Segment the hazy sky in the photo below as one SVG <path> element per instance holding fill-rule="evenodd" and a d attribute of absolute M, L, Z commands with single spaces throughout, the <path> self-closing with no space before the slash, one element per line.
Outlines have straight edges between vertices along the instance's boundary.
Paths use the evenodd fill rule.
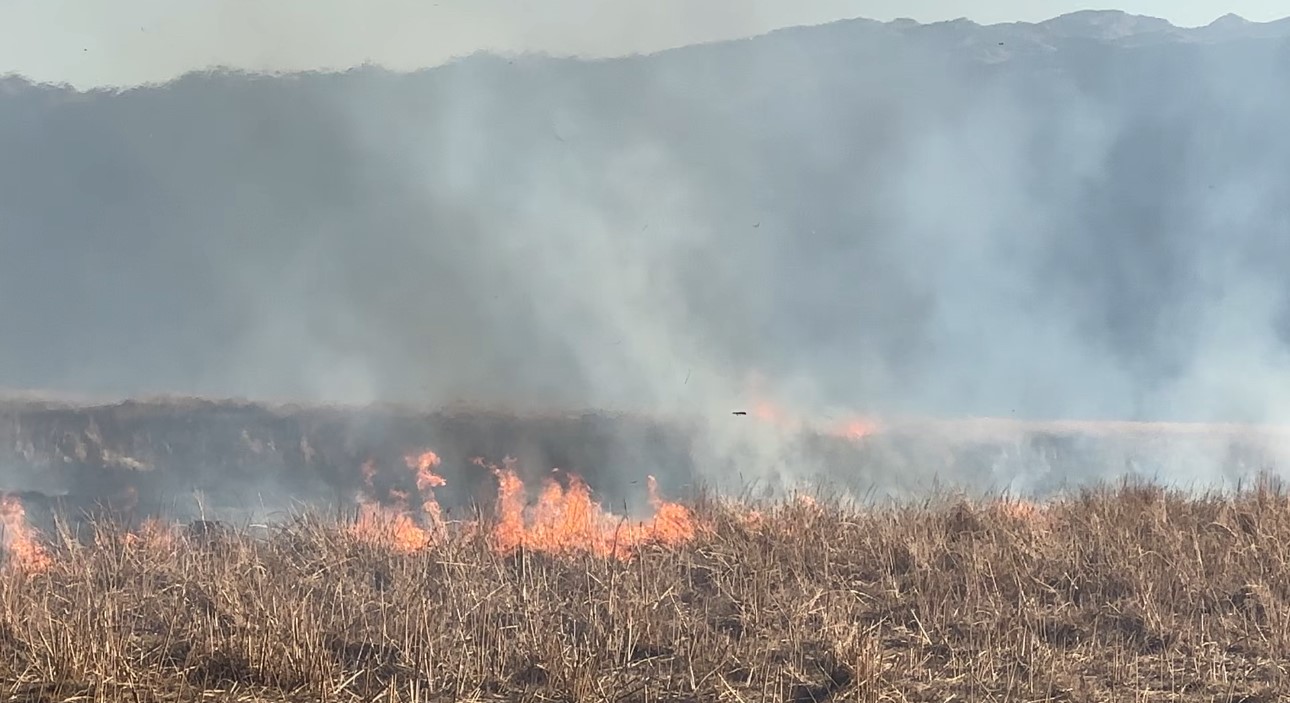
<path fill-rule="evenodd" d="M 0 5 L 0 68 L 42 81 L 65 82 L 81 87 L 165 80 L 185 71 L 219 65 L 259 70 L 288 70 L 344 67 L 368 61 L 396 68 L 418 68 L 482 49 L 505 51 L 535 50 L 559 54 L 610 55 L 654 50 L 690 43 L 752 35 L 780 27 L 859 17 L 887 20 L 903 16 L 931 22 L 965 16 L 980 22 L 1035 21 L 1082 9 L 1107 9 L 1078 0 L 571 0 L 113 0 L 4 0 Z M 1290 14 L 1283 0 L 1123 0 L 1114 9 L 1167 18 L 1182 26 L 1201 26 L 1230 11 L 1263 22 Z"/>

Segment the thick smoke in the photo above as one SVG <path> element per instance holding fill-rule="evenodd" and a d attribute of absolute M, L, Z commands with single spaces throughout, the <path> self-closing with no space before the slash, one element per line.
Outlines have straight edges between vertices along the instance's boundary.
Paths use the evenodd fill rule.
<path fill-rule="evenodd" d="M 1267 422 L 1290 421 L 1280 390 L 1290 379 L 1290 291 L 1280 267 L 1290 254 L 1288 41 L 1274 38 L 1209 41 L 1154 35 L 1103 38 L 1100 23 L 1074 27 L 881 24 L 855 21 L 642 57 L 599 61 L 475 56 L 438 69 L 403 74 L 374 69 L 268 78 L 217 72 L 120 92 L 79 93 L 8 80 L 0 104 L 0 326 L 0 385 L 130 396 L 156 392 L 342 402 L 472 403 L 517 408 L 598 408 L 696 416 L 712 424 L 710 456 L 758 473 L 795 470 L 793 448 L 776 436 L 751 440 L 728 414 L 755 401 L 753 389 L 800 413 Z M 1042 470 L 1030 452 L 1000 474 Z"/>

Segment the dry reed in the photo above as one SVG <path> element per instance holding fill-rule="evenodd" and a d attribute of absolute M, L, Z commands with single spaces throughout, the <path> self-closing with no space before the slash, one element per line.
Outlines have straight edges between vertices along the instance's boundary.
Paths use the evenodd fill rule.
<path fill-rule="evenodd" d="M 0 696 L 16 701 L 303 700 L 342 701 L 1184 701 L 1272 701 L 1288 690 L 1285 653 L 1290 651 L 1290 499 L 1264 482 L 1235 496 L 1191 497 L 1143 485 L 1091 491 L 1047 506 L 942 499 L 926 505 L 857 510 L 804 499 L 753 507 L 705 499 L 692 506 L 705 528 L 686 547 L 646 548 L 631 559 L 494 552 L 481 533 L 453 535 L 413 555 L 380 549 L 325 521 L 303 517 L 259 538 L 241 531 L 170 535 L 160 529 L 131 534 L 103 525 L 92 541 L 52 540 L 50 567 L 35 574 L 12 568 L 0 575 Z"/>

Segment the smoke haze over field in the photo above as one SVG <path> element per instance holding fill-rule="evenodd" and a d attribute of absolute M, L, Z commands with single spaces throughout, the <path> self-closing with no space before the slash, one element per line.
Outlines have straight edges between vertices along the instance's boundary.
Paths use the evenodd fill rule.
<path fill-rule="evenodd" d="M 475 56 L 441 68 L 406 74 L 374 69 L 268 77 L 217 72 L 120 92 L 78 92 L 7 79 L 0 89 L 0 330 L 0 385 L 124 395 L 160 392 L 358 402 L 389 400 L 435 405 L 458 400 L 513 406 L 597 407 L 723 415 L 752 401 L 751 390 L 812 412 L 1177 420 L 1290 421 L 1290 287 L 1282 274 L 1290 253 L 1290 27 L 1240 24 L 1183 31 L 1142 18 L 1085 13 L 1040 25 L 911 24 L 852 21 L 640 57 L 599 61 Z"/>

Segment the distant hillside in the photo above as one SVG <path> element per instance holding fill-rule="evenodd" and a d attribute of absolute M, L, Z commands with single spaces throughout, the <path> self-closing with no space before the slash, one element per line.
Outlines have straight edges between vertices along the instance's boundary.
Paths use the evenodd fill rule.
<path fill-rule="evenodd" d="M 0 87 L 0 386 L 103 393 L 177 392 L 278 397 L 717 407 L 757 383 L 770 394 L 884 412 L 1211 419 L 1282 419 L 1290 348 L 1290 129 L 1290 23 L 1252 24 L 1233 17 L 1190 31 L 1123 13 L 1079 13 L 1035 25 L 850 21 L 612 61 L 473 56 L 445 67 L 402 75 L 376 69 L 272 77 L 210 72 L 158 86 L 83 93 L 7 78 Z"/>

